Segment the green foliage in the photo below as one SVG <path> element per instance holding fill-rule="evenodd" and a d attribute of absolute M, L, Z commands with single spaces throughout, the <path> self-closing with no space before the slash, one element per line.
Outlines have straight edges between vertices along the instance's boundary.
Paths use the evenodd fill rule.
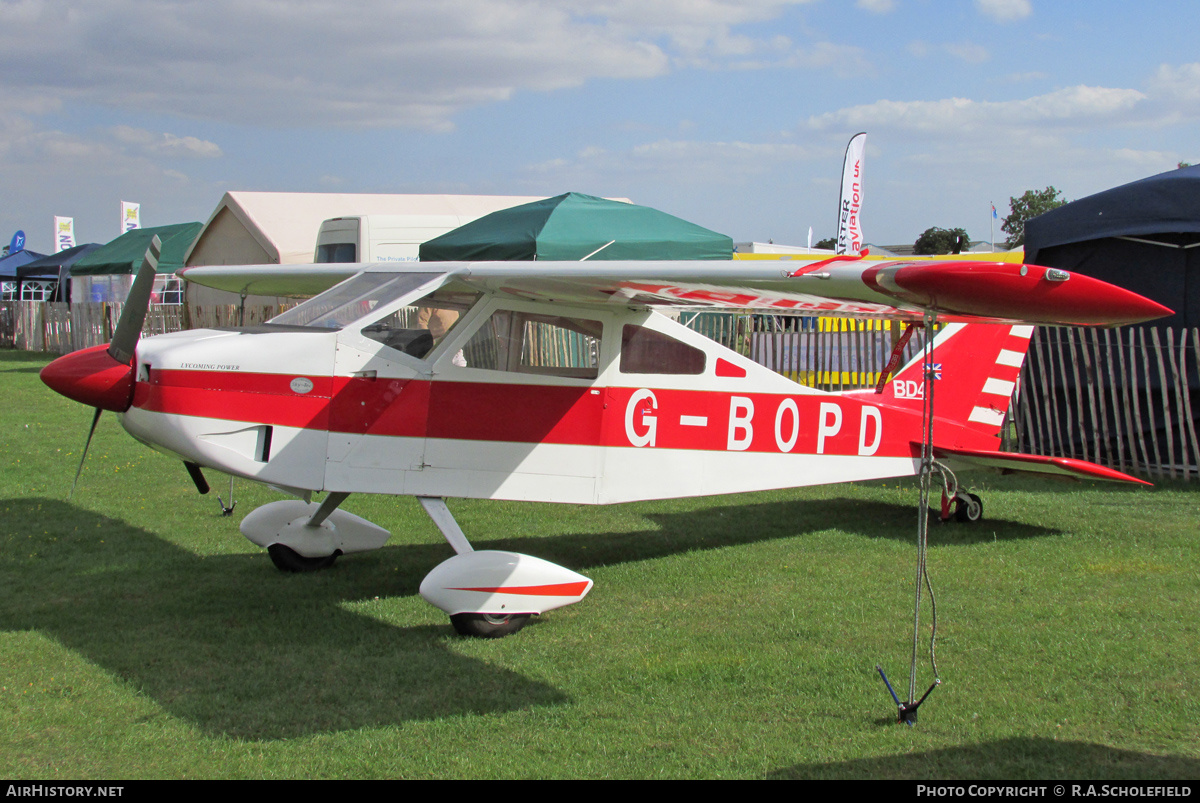
<path fill-rule="evenodd" d="M 1012 249 L 1024 244 L 1025 224 L 1028 220 L 1064 205 L 1068 202 L 1062 197 L 1062 193 L 1053 186 L 1049 186 L 1042 191 L 1028 190 L 1018 198 L 1010 197 L 1010 212 L 1001 225 L 1001 229 L 1007 234 L 1006 248 Z"/>
<path fill-rule="evenodd" d="M 957 254 L 968 248 L 970 241 L 968 233 L 963 228 L 946 229 L 931 227 L 921 234 L 914 244 L 914 253 L 918 255 Z"/>
<path fill-rule="evenodd" d="M 813 247 L 819 249 L 832 250 L 836 250 L 836 238 L 826 238 L 815 243 Z"/>
<path fill-rule="evenodd" d="M 972 476 L 988 512 L 980 525 L 931 524 L 928 562 L 938 602 L 937 660 L 942 684 L 923 706 L 915 729 L 895 725 L 895 707 L 873 668 L 879 662 L 905 695 L 912 638 L 916 483 L 888 481 L 601 507 L 451 500 L 451 508 L 476 547 L 535 554 L 592 576 L 597 586 L 584 602 L 537 618 L 516 637 L 486 642 L 455 637 L 446 617 L 416 595 L 421 577 L 452 552 L 412 499 L 356 495 L 345 506 L 393 531 L 384 550 L 344 557 L 328 572 L 285 576 L 236 530 L 240 516 L 278 495 L 239 479 L 235 518 L 222 518 L 214 499 L 197 495 L 179 462 L 137 444 L 105 413 L 73 501 L 65 501 L 91 412 L 48 391 L 36 378 L 44 357 L 0 351 L 0 492 L 0 776 L 52 780 L 171 778 L 589 778 L 1192 779 L 1200 776 L 1200 591 L 1199 486 L 1175 483 L 1147 489 Z M 923 613 L 918 694 L 930 683 L 928 607 Z M 227 493 L 228 481 L 213 474 L 214 492 Z"/>

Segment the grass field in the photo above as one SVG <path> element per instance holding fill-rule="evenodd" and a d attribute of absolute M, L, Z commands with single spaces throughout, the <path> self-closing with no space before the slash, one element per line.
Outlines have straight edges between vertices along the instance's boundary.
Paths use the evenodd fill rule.
<path fill-rule="evenodd" d="M 915 729 L 894 724 L 895 707 L 873 667 L 881 662 L 900 690 L 908 688 L 915 556 L 915 485 L 892 481 L 598 508 L 450 500 L 451 508 L 476 546 L 524 551 L 586 573 L 597 585 L 585 602 L 545 615 L 514 637 L 486 642 L 455 637 L 444 615 L 416 596 L 421 577 L 452 552 L 411 499 L 352 497 L 344 507 L 393 530 L 390 545 L 313 575 L 283 575 L 236 530 L 241 515 L 278 494 L 238 481 L 236 516 L 222 519 L 214 498 L 229 482 L 213 475 L 213 496 L 198 497 L 181 465 L 132 441 L 109 414 L 103 418 L 74 500 L 65 501 L 91 412 L 52 393 L 36 379 L 42 356 L 3 351 L 0 355 L 0 507 L 0 776 L 11 778 L 629 778 L 1195 779 L 1200 775 L 1200 484 L 1134 489 L 1109 485 L 1042 483 L 980 475 L 968 479 L 986 504 L 983 523 L 932 525 L 929 563 L 939 603 L 937 658 L 943 684 L 923 707 Z M 919 686 L 933 681 L 923 637 Z"/>

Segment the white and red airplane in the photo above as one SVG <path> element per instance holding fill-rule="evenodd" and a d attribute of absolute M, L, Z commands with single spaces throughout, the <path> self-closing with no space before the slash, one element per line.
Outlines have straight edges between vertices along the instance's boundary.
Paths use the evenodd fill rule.
<path fill-rule="evenodd" d="M 1138 482 L 1135 478 L 1083 461 L 998 452 L 1001 428 L 1035 324 L 1122 325 L 1171 314 L 1166 307 L 1095 279 L 1031 265 L 973 262 L 875 262 L 850 258 L 772 262 L 435 263 L 191 268 L 180 272 L 188 280 L 245 293 L 320 293 L 262 326 L 185 331 L 138 340 L 156 255 L 149 252 L 111 344 L 66 355 L 45 368 L 41 377 L 54 390 L 97 409 L 115 411 L 132 437 L 182 460 L 203 492 L 202 466 L 266 484 L 300 498 L 273 502 L 249 513 L 240 529 L 285 571 L 327 567 L 338 555 L 382 547 L 390 533 L 337 507 L 353 492 L 416 496 L 457 554 L 427 575 L 420 592 L 465 634 L 496 637 L 519 629 L 530 616 L 582 600 L 593 581 L 563 567 L 517 553 L 473 550 L 443 500 L 458 497 L 592 504 L 741 492 L 917 474 L 922 464 L 925 364 L 937 365 L 936 402 L 930 446 L 943 463 Z M 683 307 L 756 309 L 781 314 L 871 316 L 921 324 L 935 316 L 944 325 L 926 356 L 916 358 L 876 391 L 825 392 L 802 386 L 691 330 L 658 310 Z M 979 497 L 955 489 L 942 503 L 969 520 L 981 515 Z"/>

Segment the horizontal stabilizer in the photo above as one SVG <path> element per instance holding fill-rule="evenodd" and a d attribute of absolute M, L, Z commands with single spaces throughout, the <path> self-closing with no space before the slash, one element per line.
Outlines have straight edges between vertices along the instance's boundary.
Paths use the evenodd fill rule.
<path fill-rule="evenodd" d="M 934 456 L 953 467 L 998 469 L 1005 473 L 1020 472 L 1067 476 L 1072 478 L 1125 482 L 1147 485 L 1151 483 L 1106 467 L 1078 459 L 991 451 L 942 448 L 935 446 L 933 450 Z"/>

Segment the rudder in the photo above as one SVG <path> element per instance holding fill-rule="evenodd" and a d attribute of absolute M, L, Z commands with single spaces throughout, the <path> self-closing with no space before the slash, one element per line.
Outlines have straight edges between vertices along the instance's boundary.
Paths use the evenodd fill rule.
<path fill-rule="evenodd" d="M 948 324 L 935 336 L 931 360 L 935 377 L 934 403 L 936 419 L 943 423 L 936 427 L 936 440 L 947 445 L 998 445 L 1002 425 L 1018 382 L 1021 369 L 1034 327 L 1026 325 Z M 888 383 L 880 400 L 885 404 L 920 411 L 924 401 L 923 352 L 898 371 Z M 951 437 L 945 426 L 952 422 L 959 431 Z"/>

